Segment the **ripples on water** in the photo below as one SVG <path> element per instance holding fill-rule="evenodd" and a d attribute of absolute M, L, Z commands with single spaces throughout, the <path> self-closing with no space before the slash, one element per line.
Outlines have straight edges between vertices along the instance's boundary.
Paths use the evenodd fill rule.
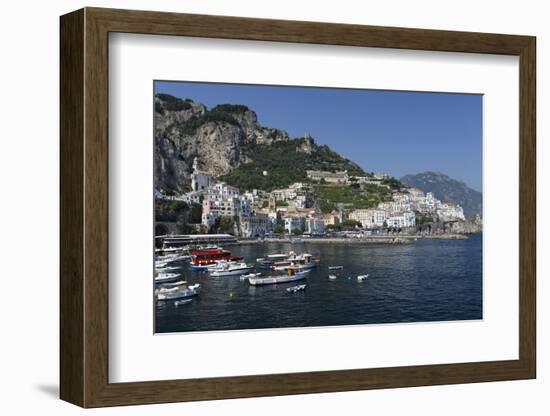
<path fill-rule="evenodd" d="M 246 261 L 251 263 L 269 253 L 294 251 L 311 253 L 321 258 L 320 266 L 312 270 L 306 281 L 277 285 L 254 287 L 234 276 L 214 278 L 203 272 L 190 272 L 185 262 L 180 272 L 190 284 L 198 282 L 202 284 L 202 293 L 189 304 L 175 307 L 173 302 L 158 302 L 156 309 L 156 333 L 219 330 L 274 328 L 362 324 L 463 320 L 482 319 L 482 236 L 474 236 L 466 240 L 420 240 L 408 245 L 301 244 L 271 243 L 231 247 L 232 253 L 244 256 Z M 291 294 L 284 289 L 299 283 L 307 283 L 307 291 Z M 328 280 L 328 265 L 343 265 L 345 270 L 329 272 L 338 276 L 337 280 Z M 355 276 L 369 273 L 369 279 L 359 283 Z"/>

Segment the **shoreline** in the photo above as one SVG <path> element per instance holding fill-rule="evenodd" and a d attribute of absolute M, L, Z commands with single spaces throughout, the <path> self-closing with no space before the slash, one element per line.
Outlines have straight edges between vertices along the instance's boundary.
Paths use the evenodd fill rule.
<path fill-rule="evenodd" d="M 329 237 L 325 238 L 314 237 L 299 239 L 302 241 L 293 243 L 291 239 L 285 238 L 254 239 L 238 240 L 236 244 L 238 245 L 276 243 L 303 244 L 303 243 L 324 244 L 332 243 L 341 244 L 410 244 L 415 241 L 424 239 L 435 240 L 465 240 L 469 238 L 469 235 L 459 234 L 442 234 L 440 235 L 424 235 L 380 236 L 372 236 L 360 238 Z"/>

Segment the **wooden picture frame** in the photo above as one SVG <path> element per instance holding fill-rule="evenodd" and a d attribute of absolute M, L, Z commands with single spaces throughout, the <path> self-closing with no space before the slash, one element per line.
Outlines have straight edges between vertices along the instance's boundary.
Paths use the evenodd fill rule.
<path fill-rule="evenodd" d="M 93 407 L 343 391 L 536 378 L 535 274 L 536 253 L 535 80 L 535 37 L 523 36 L 275 20 L 91 8 L 86 8 L 62 16 L 60 22 L 61 105 L 60 298 L 60 395 L 62 399 L 83 407 Z M 520 178 L 519 359 L 515 360 L 281 374 L 125 383 L 109 383 L 108 374 L 108 100 L 108 36 L 112 32 L 286 42 L 510 55 L 519 56 Z"/>

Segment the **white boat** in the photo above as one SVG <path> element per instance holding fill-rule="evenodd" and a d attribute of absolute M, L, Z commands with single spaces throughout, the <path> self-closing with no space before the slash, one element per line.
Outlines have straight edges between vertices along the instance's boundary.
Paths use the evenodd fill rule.
<path fill-rule="evenodd" d="M 214 277 L 229 276 L 233 276 L 245 274 L 251 270 L 254 267 L 245 263 L 237 263 L 233 264 L 226 265 L 220 269 L 210 272 L 210 275 Z"/>
<path fill-rule="evenodd" d="M 335 275 L 329 275 L 329 279 L 332 280 L 336 280 L 337 278 L 337 276 Z"/>
<path fill-rule="evenodd" d="M 168 264 L 168 262 L 166 261 L 155 261 L 155 269 L 163 268 L 167 266 Z"/>
<path fill-rule="evenodd" d="M 261 273 L 252 273 L 248 274 L 245 274 L 240 276 L 240 280 L 243 281 L 244 281 L 250 278 L 254 278 L 261 275 Z"/>
<path fill-rule="evenodd" d="M 169 300 L 173 300 L 187 298 L 198 295 L 201 289 L 200 284 L 197 284 L 182 288 L 183 287 L 178 287 L 163 289 L 158 290 L 157 295 L 157 300 L 162 301 Z"/>
<path fill-rule="evenodd" d="M 179 253 L 184 251 L 184 249 L 179 247 L 169 247 L 165 248 L 161 248 L 155 249 L 155 253 Z"/>
<path fill-rule="evenodd" d="M 192 301 L 192 299 L 183 299 L 179 300 L 176 300 L 174 303 L 175 306 L 179 306 L 191 303 Z"/>
<path fill-rule="evenodd" d="M 283 271 L 289 268 L 294 267 L 298 267 L 302 269 L 309 269 L 313 268 L 318 267 L 319 261 L 318 259 L 314 259 L 311 254 L 305 253 L 298 255 L 292 252 L 286 260 L 273 263 L 273 269 L 276 270 Z"/>
<path fill-rule="evenodd" d="M 300 284 L 302 285 L 298 285 L 287 288 L 287 292 L 291 293 L 295 293 L 300 291 L 304 291 L 306 287 L 306 284 Z"/>
<path fill-rule="evenodd" d="M 206 266 L 206 270 L 210 272 L 219 271 L 217 270 L 222 270 L 230 265 L 233 265 L 238 263 L 235 261 L 222 260 L 218 260 L 214 263 Z"/>
<path fill-rule="evenodd" d="M 261 277 L 249 278 L 248 280 L 250 284 L 255 286 L 260 285 L 264 285 L 284 283 L 296 281 L 306 278 L 310 271 L 311 270 L 306 270 L 286 275 L 277 275 L 273 276 Z"/>
<path fill-rule="evenodd" d="M 176 281 L 181 275 L 180 273 L 159 273 L 159 274 L 155 276 L 154 281 L 155 279 L 155 283 L 164 283 Z"/>
<path fill-rule="evenodd" d="M 267 258 L 272 261 L 279 260 L 287 259 L 289 256 L 289 254 L 279 253 L 274 253 L 276 254 L 271 254 L 267 255 Z M 294 253 L 295 252 L 290 252 L 290 255 L 293 255 Z"/>
<path fill-rule="evenodd" d="M 367 275 L 358 275 L 357 278 L 358 281 L 363 281 L 367 279 L 369 275 L 370 274 L 365 274 Z"/>
<path fill-rule="evenodd" d="M 179 286 L 183 285 L 187 283 L 187 281 L 181 280 L 179 281 L 178 281 L 162 283 L 159 284 L 161 288 L 167 288 L 172 287 Z"/>
<path fill-rule="evenodd" d="M 158 268 L 155 270 L 160 273 L 164 273 L 175 270 L 178 270 L 182 267 L 177 266 L 164 266 L 166 267 Z"/>
<path fill-rule="evenodd" d="M 329 265 L 328 270 L 343 270 L 343 266 L 330 266 Z"/>
<path fill-rule="evenodd" d="M 183 260 L 187 260 L 191 258 L 191 256 L 190 255 L 182 254 L 181 255 L 177 255 L 170 259 L 169 262 L 174 262 Z"/>

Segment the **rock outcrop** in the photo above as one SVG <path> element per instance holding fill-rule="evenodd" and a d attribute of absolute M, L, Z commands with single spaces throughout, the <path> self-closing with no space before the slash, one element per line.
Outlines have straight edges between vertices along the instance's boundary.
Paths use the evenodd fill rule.
<path fill-rule="evenodd" d="M 155 136 L 154 140 L 155 174 L 155 188 L 180 193 L 190 191 L 190 177 L 194 158 L 199 157 L 203 171 L 214 176 L 221 176 L 230 172 L 241 164 L 247 161 L 241 151 L 242 146 L 247 143 L 266 144 L 289 139 L 288 133 L 280 130 L 261 126 L 258 122 L 256 113 L 244 106 L 236 105 L 221 105 L 209 110 L 202 104 L 180 99 L 166 94 L 156 94 L 155 99 Z"/>

